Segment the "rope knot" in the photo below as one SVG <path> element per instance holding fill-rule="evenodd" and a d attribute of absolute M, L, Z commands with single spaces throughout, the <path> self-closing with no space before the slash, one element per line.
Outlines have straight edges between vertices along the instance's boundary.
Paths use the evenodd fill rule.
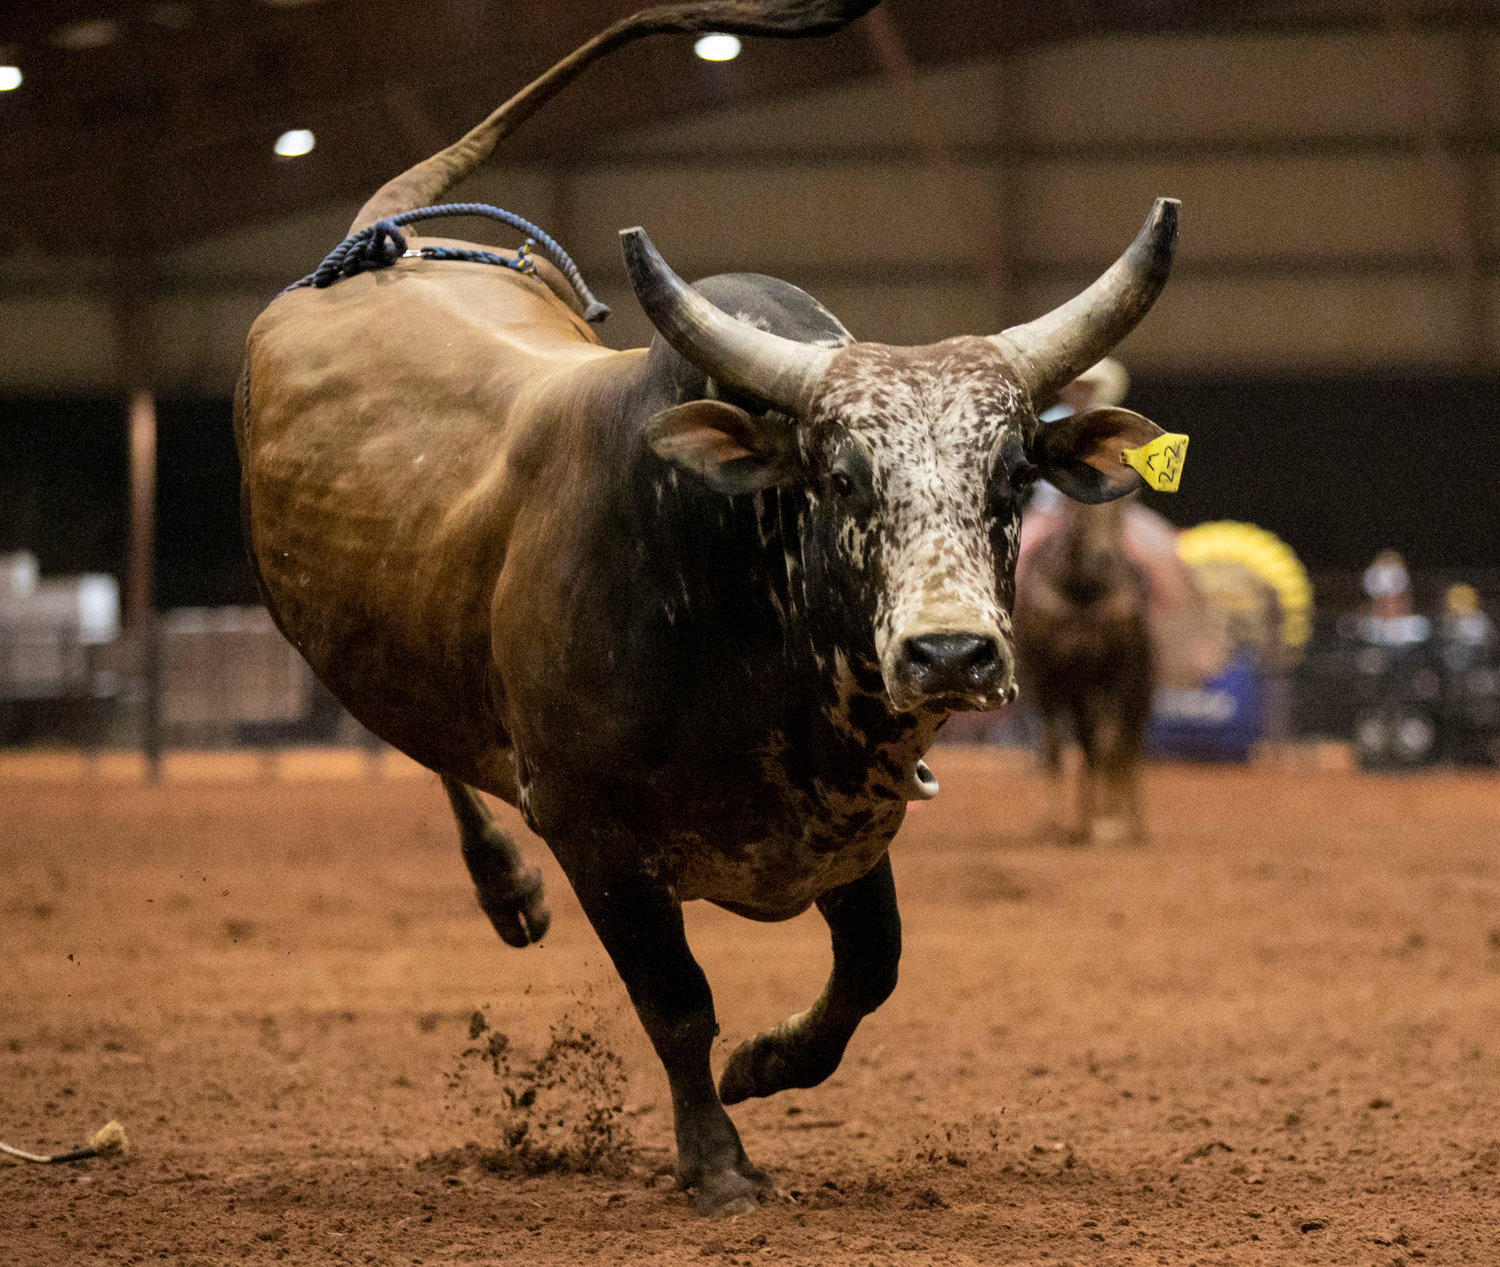
<path fill-rule="evenodd" d="M 311 276 L 298 285 L 310 284 L 316 288 L 326 288 L 341 279 L 371 269 L 388 267 L 404 255 L 408 243 L 394 220 L 384 219 L 349 237 L 330 253 Z"/>
<path fill-rule="evenodd" d="M 382 219 L 371 226 L 368 231 L 371 235 L 360 251 L 361 262 L 367 267 L 377 268 L 390 266 L 407 251 L 407 240 L 395 223 L 389 219 Z"/>

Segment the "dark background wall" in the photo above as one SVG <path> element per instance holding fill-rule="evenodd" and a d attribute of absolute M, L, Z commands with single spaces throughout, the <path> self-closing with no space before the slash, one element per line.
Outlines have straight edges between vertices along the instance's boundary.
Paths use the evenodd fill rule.
<path fill-rule="evenodd" d="M 122 580 L 128 529 L 126 426 L 123 409 L 114 402 L 91 400 L 0 400 L 0 552 L 27 548 L 38 556 L 43 574 L 110 571 Z M 228 399 L 163 401 L 158 408 L 158 465 L 156 546 L 158 606 L 166 607 L 257 602 L 256 585 L 241 542 L 238 506 L 238 464 L 231 428 L 231 404 Z"/>
<path fill-rule="evenodd" d="M 125 419 L 118 405 L 107 401 L 22 399 L 0 402 L 0 551 L 27 549 L 38 555 L 44 574 L 100 571 L 121 572 L 127 540 L 127 460 Z"/>
<path fill-rule="evenodd" d="M 1184 376 L 1137 378 L 1125 403 L 1168 429 L 1192 436 L 1183 485 L 1176 495 L 1154 495 L 1151 504 L 1181 526 L 1218 518 L 1246 519 L 1279 534 L 1313 570 L 1362 568 L 1380 548 L 1396 548 L 1417 569 L 1493 569 L 1500 557 L 1500 408 L 1500 381 L 1490 377 L 1405 376 L 1396 377 L 1252 378 Z"/>

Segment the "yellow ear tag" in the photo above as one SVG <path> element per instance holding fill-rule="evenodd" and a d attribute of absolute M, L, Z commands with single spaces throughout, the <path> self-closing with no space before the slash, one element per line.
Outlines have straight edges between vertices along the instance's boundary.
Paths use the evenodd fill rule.
<path fill-rule="evenodd" d="M 1189 438 L 1186 434 L 1164 433 L 1140 448 L 1122 450 L 1121 462 L 1134 468 L 1143 478 L 1151 489 L 1164 492 L 1174 492 L 1178 490 Z"/>

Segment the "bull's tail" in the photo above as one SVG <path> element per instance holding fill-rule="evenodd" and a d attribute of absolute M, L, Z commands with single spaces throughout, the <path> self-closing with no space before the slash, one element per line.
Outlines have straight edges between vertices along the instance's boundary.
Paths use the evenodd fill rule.
<path fill-rule="evenodd" d="M 661 33 L 691 33 L 713 31 L 784 38 L 829 34 L 871 9 L 879 0 L 691 0 L 647 9 L 620 20 L 589 40 L 515 95 L 455 143 L 389 181 L 361 209 L 350 228 L 351 234 L 385 217 L 435 203 L 449 188 L 475 171 L 504 138 L 594 61 L 641 37 Z"/>

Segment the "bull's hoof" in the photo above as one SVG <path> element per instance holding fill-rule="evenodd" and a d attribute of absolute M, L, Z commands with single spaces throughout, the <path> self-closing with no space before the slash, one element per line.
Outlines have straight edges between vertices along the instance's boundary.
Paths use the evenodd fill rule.
<path fill-rule="evenodd" d="M 719 1082 L 719 1094 L 722 1104 L 731 1105 L 753 1097 L 765 1097 L 787 1089 L 812 1087 L 821 1083 L 836 1070 L 842 1052 L 828 1053 L 817 1049 L 805 1041 L 799 1043 L 793 1036 L 796 1017 L 786 1025 L 742 1043 L 731 1053 Z"/>
<path fill-rule="evenodd" d="M 721 1218 L 744 1214 L 758 1209 L 761 1199 L 773 1192 L 773 1184 L 764 1172 L 745 1161 L 738 1167 L 727 1168 L 699 1178 L 692 1184 L 694 1212 L 701 1217 Z"/>
<path fill-rule="evenodd" d="M 1091 824 L 1088 835 L 1088 843 L 1100 846 L 1123 844 L 1137 845 L 1146 843 L 1146 833 L 1140 825 L 1123 816 L 1111 816 L 1097 819 Z"/>
<path fill-rule="evenodd" d="M 478 893 L 480 904 L 498 934 L 508 945 L 521 948 L 539 941 L 544 937 L 550 925 L 550 912 L 546 903 L 544 886 L 540 871 L 535 868 L 529 868 L 514 875 L 513 882 L 502 889 L 480 889 Z"/>
<path fill-rule="evenodd" d="M 730 1055 L 720 1079 L 718 1089 L 721 1102 L 727 1106 L 742 1102 L 750 1098 L 767 1096 L 782 1088 L 778 1075 L 780 1062 L 765 1034 L 739 1044 Z"/>

